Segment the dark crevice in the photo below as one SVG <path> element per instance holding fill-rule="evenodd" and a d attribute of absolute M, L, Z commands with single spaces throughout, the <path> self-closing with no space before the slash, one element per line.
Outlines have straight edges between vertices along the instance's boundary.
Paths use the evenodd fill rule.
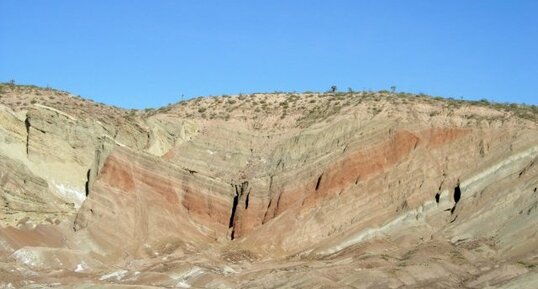
<path fill-rule="evenodd" d="M 150 132 L 146 132 L 146 143 L 145 148 L 149 148 L 150 147 L 151 137 Z"/>
<path fill-rule="evenodd" d="M 318 178 L 315 189 L 317 191 L 319 189 L 320 185 L 323 175 L 322 173 Z"/>
<path fill-rule="evenodd" d="M 264 223 L 266 222 L 269 211 L 270 208 L 272 203 L 272 199 L 270 199 L 268 205 L 264 214 L 264 218 L 263 219 L 262 224 L 266 224 Z"/>
<path fill-rule="evenodd" d="M 283 165 L 282 160 L 281 158 L 277 163 L 276 165 L 276 169 L 279 169 L 281 166 L 281 169 L 283 169 Z"/>
<path fill-rule="evenodd" d="M 239 199 L 239 196 L 236 192 L 236 195 L 234 196 L 232 208 L 230 217 L 229 222 L 229 228 L 232 228 L 234 225 L 234 220 L 237 207 Z M 233 236 L 232 234 L 232 238 L 233 240 Z M 232 233 L 233 235 L 233 232 Z"/>
<path fill-rule="evenodd" d="M 26 143 L 26 150 L 27 156 L 29 153 L 29 148 L 30 130 L 31 125 L 30 122 L 30 118 L 27 114 L 25 121 L 25 125 L 27 134 Z"/>
<path fill-rule="evenodd" d="M 454 193 L 454 199 L 455 203 L 451 210 L 451 214 L 453 214 L 455 210 L 457 205 L 461 198 L 461 190 L 459 180 L 458 181 L 456 188 L 455 186 Z"/>
<path fill-rule="evenodd" d="M 249 203 L 249 199 L 250 193 L 251 192 L 247 193 L 245 201 L 245 209 L 248 209 Z"/>
<path fill-rule="evenodd" d="M 229 229 L 231 229 L 230 238 L 232 241 L 235 237 L 235 228 L 236 222 L 237 208 L 241 199 L 246 192 L 245 209 L 248 207 L 248 199 L 250 192 L 248 189 L 249 184 L 248 181 L 244 181 L 241 185 L 231 185 L 235 188 L 235 193 L 232 206 L 229 222 Z"/>
<path fill-rule="evenodd" d="M 454 200 L 456 204 L 460 201 L 461 195 L 461 189 L 459 183 L 458 184 L 455 188 L 454 191 Z"/>
<path fill-rule="evenodd" d="M 89 189 L 90 185 L 90 181 L 91 169 L 88 169 L 87 173 L 86 175 L 87 179 L 85 183 L 85 192 L 86 198 L 89 194 L 90 188 Z"/>
<path fill-rule="evenodd" d="M 439 192 L 437 193 L 436 193 L 435 197 L 436 203 L 439 203 L 440 199 L 440 194 L 442 193 Z"/>

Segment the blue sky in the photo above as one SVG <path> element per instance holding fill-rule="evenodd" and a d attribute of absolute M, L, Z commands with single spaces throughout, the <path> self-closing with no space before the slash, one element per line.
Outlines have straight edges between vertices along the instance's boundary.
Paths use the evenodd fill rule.
<path fill-rule="evenodd" d="M 301 1 L 297 0 L 249 1 L 158 0 L 136 1 L 0 0 L 0 81 L 14 80 L 18 83 L 55 87 L 106 103 L 131 108 L 157 107 L 180 100 L 182 94 L 187 98 L 198 96 L 258 92 L 287 91 L 324 91 L 334 84 L 341 90 L 386 89 L 395 84 L 399 91 L 420 92 L 448 97 L 538 104 L 538 1 L 461 0 L 457 1 L 414 0 L 388 1 Z"/>

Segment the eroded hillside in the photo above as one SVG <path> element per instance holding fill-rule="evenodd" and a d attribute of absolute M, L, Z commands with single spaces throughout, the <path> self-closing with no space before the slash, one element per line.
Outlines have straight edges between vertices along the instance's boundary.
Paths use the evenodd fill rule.
<path fill-rule="evenodd" d="M 469 288 L 536 288 L 538 255 L 538 135 L 536 107 L 450 100 L 419 95 L 385 92 L 311 93 L 272 93 L 199 98 L 157 109 L 127 110 L 102 105 L 58 90 L 3 84 L 0 90 L 0 285 L 9 288 L 121 288 L 136 285 L 140 288 Z"/>

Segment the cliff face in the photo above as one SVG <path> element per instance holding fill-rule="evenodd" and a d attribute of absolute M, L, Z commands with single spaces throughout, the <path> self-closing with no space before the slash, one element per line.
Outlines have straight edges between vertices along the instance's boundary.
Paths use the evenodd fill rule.
<path fill-rule="evenodd" d="M 56 283 L 87 288 L 134 285 L 215 288 L 270 288 L 283 286 L 308 288 L 467 287 L 532 288 L 537 284 L 538 240 L 538 168 L 538 136 L 536 108 L 432 99 L 421 96 L 385 93 L 311 94 L 269 94 L 197 99 L 156 110 L 129 111 L 97 104 L 60 91 L 2 85 L 0 103 L 0 286 L 25 286 Z"/>

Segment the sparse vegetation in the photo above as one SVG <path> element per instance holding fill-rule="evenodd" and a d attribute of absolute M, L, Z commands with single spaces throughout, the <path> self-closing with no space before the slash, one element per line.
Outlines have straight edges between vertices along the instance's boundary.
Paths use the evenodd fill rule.
<path fill-rule="evenodd" d="M 146 109 L 139 111 L 144 114 L 168 113 L 187 118 L 203 118 L 217 120 L 241 119 L 245 121 L 258 119 L 273 122 L 272 117 L 300 127 L 305 127 L 317 122 L 326 121 L 340 113 L 353 108 L 361 110 L 365 109 L 372 116 L 378 115 L 385 109 L 387 113 L 420 103 L 435 106 L 425 112 L 430 117 L 442 117 L 459 115 L 473 121 L 506 119 L 515 118 L 538 122 L 538 109 L 536 105 L 527 105 L 511 103 L 499 103 L 484 99 L 473 101 L 466 101 L 459 99 L 430 96 L 423 93 L 416 94 L 401 92 L 396 92 L 396 86 L 390 87 L 390 91 L 384 90 L 375 92 L 369 91 L 356 92 L 350 88 L 345 92 L 339 92 L 334 84 L 327 93 L 318 93 L 309 91 L 302 93 L 289 92 L 240 94 L 235 96 L 225 95 L 218 97 L 198 97 L 168 105 L 157 109 Z M 0 103 L 20 109 L 26 108 L 31 104 L 40 104 L 52 106 L 66 111 L 76 110 L 76 114 L 85 113 L 97 115 L 99 119 L 115 119 L 118 114 L 113 111 L 133 117 L 138 113 L 129 110 L 113 107 L 58 90 L 50 89 L 29 85 L 21 85 L 13 83 L 0 83 Z M 480 108 L 492 110 L 490 115 L 487 111 L 480 112 Z"/>

